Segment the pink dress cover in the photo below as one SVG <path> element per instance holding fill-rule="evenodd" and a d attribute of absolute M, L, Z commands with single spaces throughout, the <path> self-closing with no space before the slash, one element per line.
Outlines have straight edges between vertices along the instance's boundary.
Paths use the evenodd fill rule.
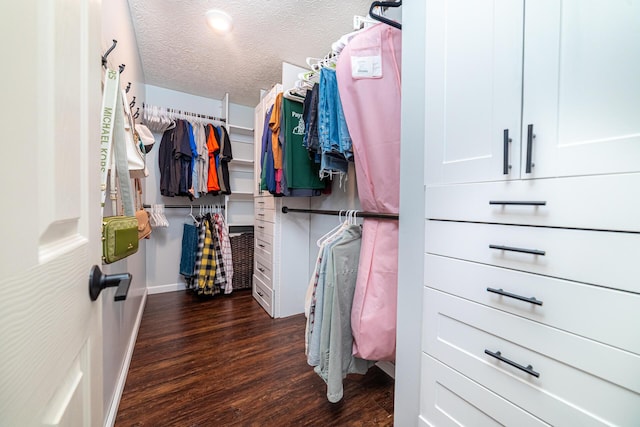
<path fill-rule="evenodd" d="M 340 96 L 348 128 L 353 142 L 353 146 L 358 192 L 362 210 L 383 213 L 399 213 L 401 97 L 401 31 L 385 24 L 378 24 L 357 34 L 342 51 L 337 63 L 337 77 Z M 398 220 L 364 219 L 359 267 L 351 317 L 352 331 L 354 339 L 353 351 L 355 356 L 370 360 L 395 360 L 398 256 Z"/>

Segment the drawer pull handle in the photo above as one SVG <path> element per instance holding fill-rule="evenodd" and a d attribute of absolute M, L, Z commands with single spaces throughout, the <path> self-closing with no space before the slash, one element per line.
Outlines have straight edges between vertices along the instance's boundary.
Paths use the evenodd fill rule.
<path fill-rule="evenodd" d="M 544 304 L 541 300 L 538 300 L 534 297 L 530 297 L 530 298 L 507 292 L 502 289 L 496 289 L 488 287 L 485 289 L 489 292 L 497 294 L 522 301 L 541 306 Z"/>
<path fill-rule="evenodd" d="M 263 268 L 258 267 L 258 270 L 263 273 L 264 273 L 265 269 Z"/>
<path fill-rule="evenodd" d="M 258 295 L 262 297 L 264 297 L 264 294 L 262 292 L 258 291 L 257 290 Z"/>
<path fill-rule="evenodd" d="M 535 138 L 535 134 L 533 134 L 533 124 L 528 124 L 527 140 L 526 163 L 526 173 L 531 173 L 532 167 L 536 166 L 532 162 L 532 151 L 533 139 Z"/>
<path fill-rule="evenodd" d="M 509 170 L 511 167 L 511 165 L 509 165 L 509 143 L 513 141 L 509 137 L 509 131 L 508 129 L 504 129 L 503 134 L 503 142 L 504 146 L 503 151 L 503 172 L 504 176 L 509 174 Z"/>
<path fill-rule="evenodd" d="M 266 246 L 262 244 L 258 244 L 258 245 L 260 248 L 264 248 Z"/>
<path fill-rule="evenodd" d="M 262 229 L 266 228 L 263 226 L 258 226 L 258 228 Z"/>
<path fill-rule="evenodd" d="M 546 201 L 489 201 L 490 206 L 491 205 L 508 205 L 529 206 L 546 206 Z"/>
<path fill-rule="evenodd" d="M 265 216 L 265 214 L 263 213 L 258 213 L 258 216 Z"/>
<path fill-rule="evenodd" d="M 529 249 L 513 247 L 498 245 L 489 245 L 489 248 L 493 249 L 509 251 L 544 256 L 546 253 L 545 251 L 534 249 Z"/>
<path fill-rule="evenodd" d="M 489 355 L 520 370 L 521 370 L 539 379 L 540 375 L 538 372 L 534 371 L 532 365 L 525 366 L 521 365 L 506 358 L 502 356 L 500 350 L 494 353 L 489 350 L 485 349 L 485 354 Z"/>

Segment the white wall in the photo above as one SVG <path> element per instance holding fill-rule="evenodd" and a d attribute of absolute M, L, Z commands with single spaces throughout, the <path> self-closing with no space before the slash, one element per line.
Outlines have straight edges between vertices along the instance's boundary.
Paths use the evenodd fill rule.
<path fill-rule="evenodd" d="M 147 157 L 149 176 L 146 181 L 145 197 L 144 204 L 186 205 L 184 209 L 165 209 L 165 214 L 170 224 L 168 228 L 155 228 L 146 254 L 147 274 L 147 286 L 149 293 L 157 293 L 184 289 L 184 279 L 179 273 L 183 227 L 184 223 L 193 223 L 189 216 L 190 211 L 188 207 L 191 203 L 187 197 L 165 197 L 160 194 L 160 178 L 158 162 L 159 147 L 162 135 L 155 134 L 156 143 Z M 155 86 L 147 85 L 146 92 L 146 102 L 150 105 L 175 109 L 219 117 L 224 117 L 224 107 L 222 101 L 189 94 Z M 229 104 L 229 122 L 238 126 L 253 128 L 253 108 L 233 104 Z M 192 204 L 224 204 L 224 197 L 207 195 L 199 199 L 194 200 Z M 253 208 L 251 204 L 251 225 L 252 223 Z M 252 137 L 247 140 L 252 144 Z M 248 153 L 253 152 L 252 146 Z"/>
<path fill-rule="evenodd" d="M 106 273 L 130 272 L 133 277 L 126 301 L 114 302 L 115 287 L 102 292 L 103 316 L 103 391 L 105 423 L 110 425 L 113 421 L 126 376 L 126 372 L 137 333 L 137 322 L 144 307 L 144 299 L 146 295 L 146 250 L 150 242 L 143 240 L 137 253 L 126 259 L 103 267 Z M 109 66 L 116 69 L 119 64 L 127 65 L 121 75 L 122 88 L 126 87 L 128 81 L 132 83 L 128 96 L 130 101 L 136 95 L 136 105 L 141 107 L 145 97 L 144 77 L 133 26 L 127 0 L 111 0 L 102 2 L 102 51 L 105 52 L 112 44 L 112 38 L 119 42 L 108 58 Z M 104 215 L 110 214 L 108 206 Z"/>

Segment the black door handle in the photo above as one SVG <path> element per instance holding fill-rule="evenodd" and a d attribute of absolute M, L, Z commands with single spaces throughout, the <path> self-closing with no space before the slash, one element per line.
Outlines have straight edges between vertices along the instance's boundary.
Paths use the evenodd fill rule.
<path fill-rule="evenodd" d="M 511 166 L 509 164 L 509 144 L 512 140 L 509 137 L 509 131 L 508 129 L 504 129 L 503 134 L 503 172 L 504 176 L 509 174 L 509 170 Z"/>
<path fill-rule="evenodd" d="M 120 301 L 126 299 L 129 287 L 133 276 L 129 273 L 112 274 L 108 275 L 103 273 L 97 265 L 95 265 L 91 268 L 89 280 L 89 293 L 91 301 L 95 301 L 103 289 L 110 287 L 117 287 L 116 293 L 114 297 L 114 301 Z"/>

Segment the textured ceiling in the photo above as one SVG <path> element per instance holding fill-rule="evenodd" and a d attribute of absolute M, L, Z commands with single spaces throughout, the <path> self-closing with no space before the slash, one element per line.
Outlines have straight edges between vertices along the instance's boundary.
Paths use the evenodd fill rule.
<path fill-rule="evenodd" d="M 232 0 L 228 1 L 204 0 L 129 0 L 130 7 L 146 82 L 153 85 L 221 100 L 227 91 L 230 95 L 230 102 L 251 106 L 258 104 L 260 89 L 268 89 L 281 79 L 281 62 L 286 62 L 306 67 L 306 57 L 321 57 L 330 51 L 332 43 L 353 29 L 353 15 L 367 15 L 372 0 Z M 235 27 L 230 35 L 217 36 L 206 24 L 205 12 L 210 9 L 222 9 L 233 17 Z"/>

